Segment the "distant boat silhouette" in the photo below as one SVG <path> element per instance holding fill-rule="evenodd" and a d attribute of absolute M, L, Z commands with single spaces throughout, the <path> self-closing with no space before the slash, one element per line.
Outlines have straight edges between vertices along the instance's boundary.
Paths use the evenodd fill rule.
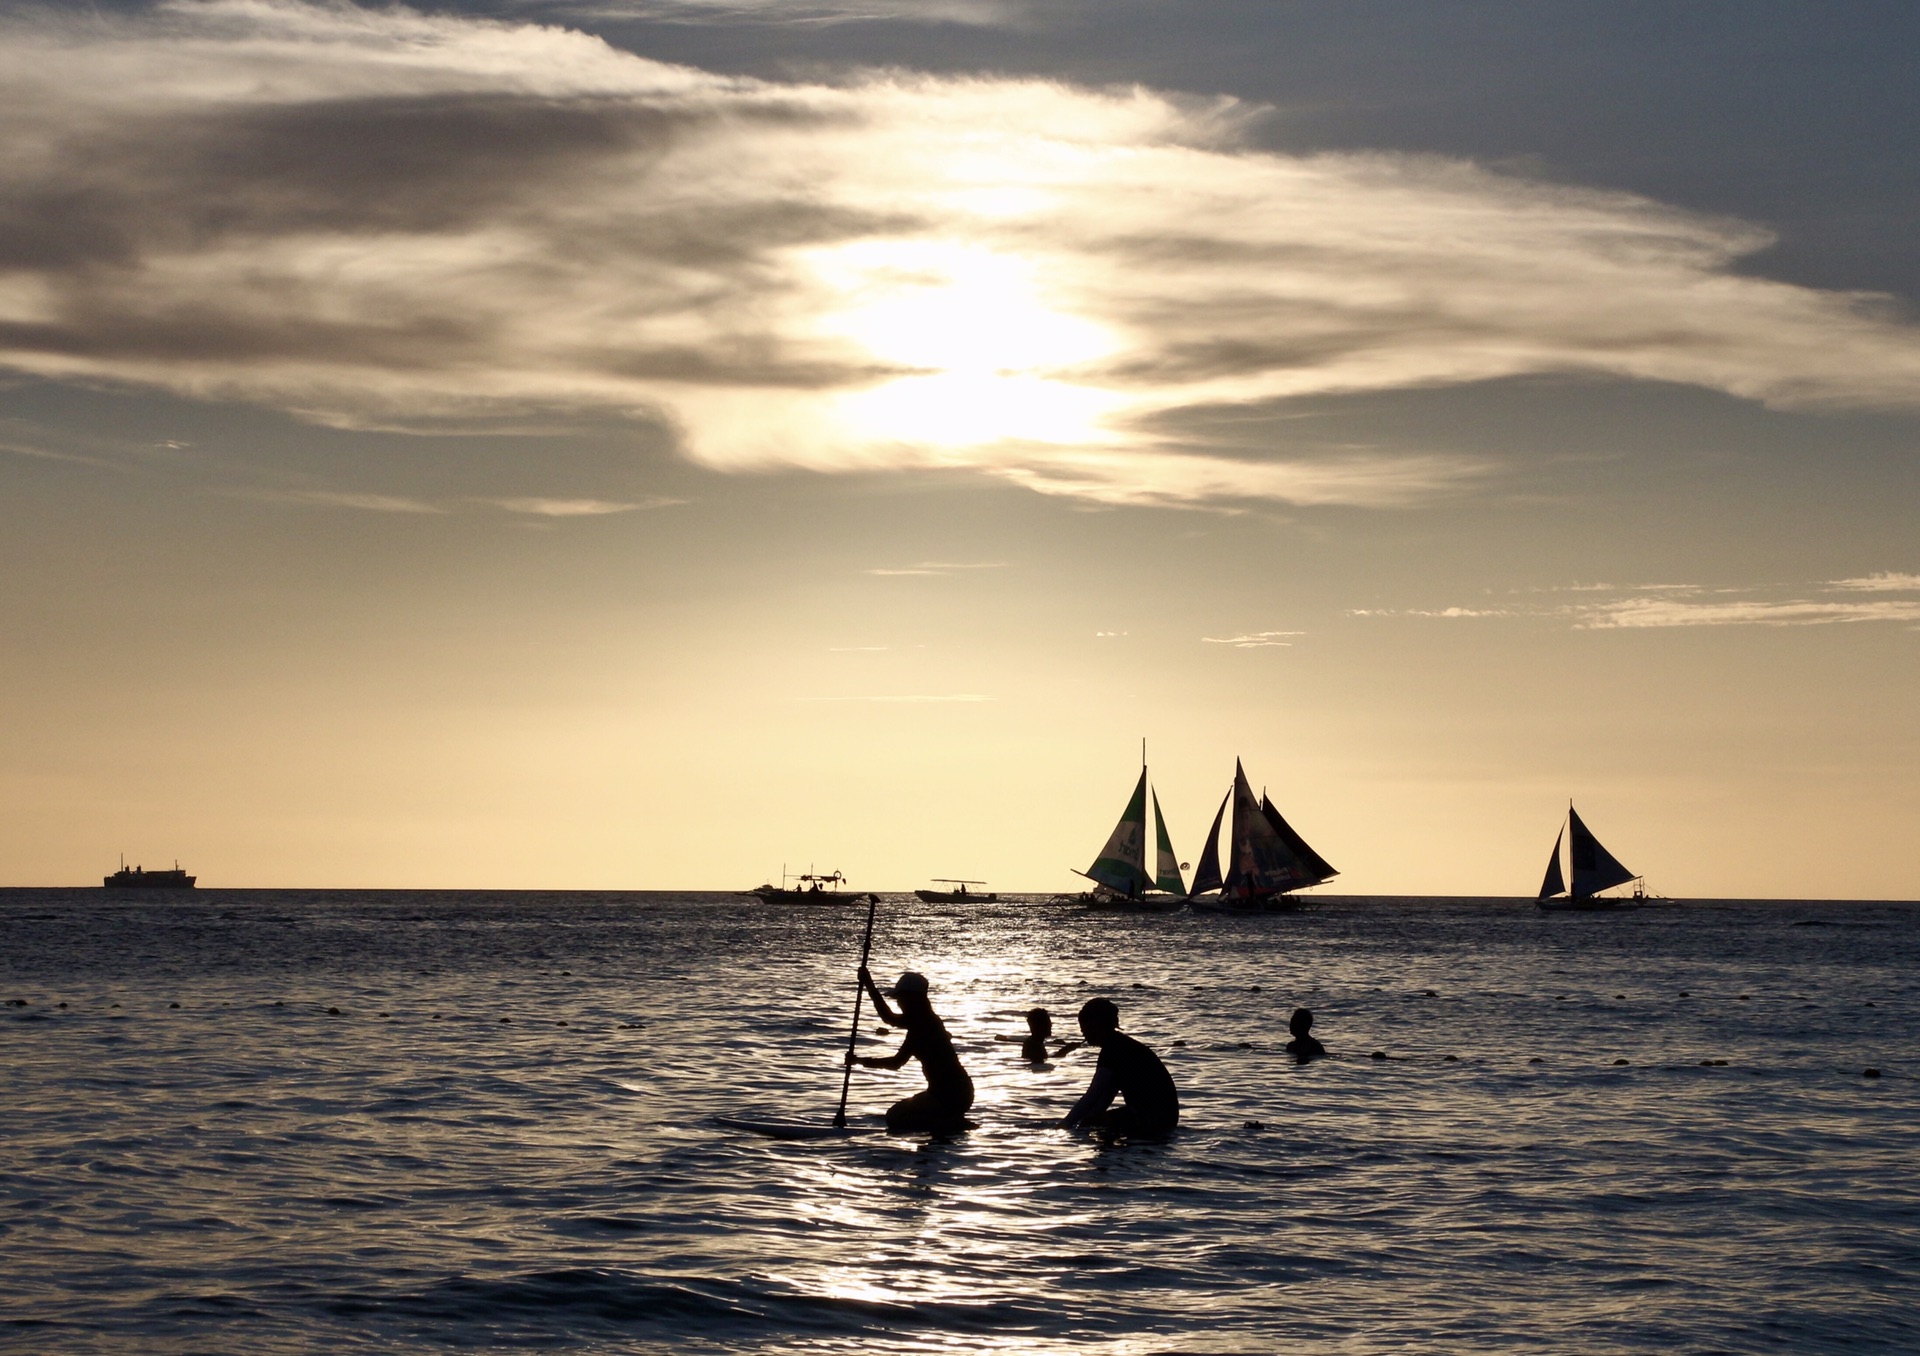
<path fill-rule="evenodd" d="M 1291 892 L 1321 883 L 1340 874 L 1293 829 L 1264 795 L 1256 799 L 1237 758 L 1234 780 L 1209 829 L 1192 887 L 1193 908 L 1217 912 L 1267 912 L 1299 907 Z M 1223 877 L 1218 841 L 1229 803 L 1233 810 L 1227 850 L 1228 869 Z"/>
<path fill-rule="evenodd" d="M 847 892 L 840 889 L 847 882 L 844 874 L 838 870 L 822 874 L 810 872 L 790 876 L 783 867 L 781 886 L 775 887 L 770 882 L 747 892 L 767 902 L 822 904 L 852 903 L 866 897 L 864 892 Z M 797 883 L 792 889 L 787 886 L 789 879 Z"/>
<path fill-rule="evenodd" d="M 1095 889 L 1084 897 L 1089 906 L 1157 911 L 1175 908 L 1188 895 L 1156 795 L 1150 788 L 1143 750 L 1142 772 L 1129 801 L 1105 846 L 1087 870 L 1074 872 L 1094 882 Z M 1154 874 L 1148 875 L 1145 864 L 1146 806 L 1151 799 L 1156 827 L 1156 862 Z"/>
<path fill-rule="evenodd" d="M 197 879 L 180 868 L 177 861 L 172 869 L 149 871 L 139 866 L 127 868 L 122 857 L 119 871 L 104 878 L 103 887 L 110 889 L 157 889 L 190 890 L 195 888 Z"/>
<path fill-rule="evenodd" d="M 970 885 L 986 885 L 985 881 L 950 878 L 934 878 L 935 883 L 957 887 L 949 890 L 916 889 L 913 893 L 924 903 L 998 902 L 998 894 L 993 892 L 971 892 L 966 888 Z"/>
<path fill-rule="evenodd" d="M 1597 910 L 1629 906 L 1655 898 L 1647 894 L 1639 876 L 1614 857 L 1595 837 L 1570 803 L 1566 821 L 1556 839 L 1537 901 L 1540 909 L 1552 911 Z M 1632 897 L 1605 897 L 1598 892 L 1630 882 L 1637 883 Z M 1563 841 L 1567 847 L 1567 873 L 1562 874 L 1561 853 Z"/>

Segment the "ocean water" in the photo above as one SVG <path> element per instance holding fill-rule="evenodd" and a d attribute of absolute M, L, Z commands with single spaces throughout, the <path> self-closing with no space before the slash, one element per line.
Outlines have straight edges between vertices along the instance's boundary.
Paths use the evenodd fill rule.
<path fill-rule="evenodd" d="M 1034 901 L 936 907 L 885 896 L 874 941 L 875 973 L 922 969 L 979 1089 L 972 1132 L 941 1141 L 877 1133 L 879 1112 L 920 1085 L 915 1070 L 854 1072 L 851 1139 L 781 1143 L 716 1128 L 716 1113 L 826 1121 L 837 1103 L 863 909 L 774 906 L 723 895 L 234 891 L 144 901 L 73 889 L 0 893 L 0 1349 L 45 1353 L 566 1352 L 1841 1352 L 1920 1351 L 1920 906 L 1717 902 L 1613 914 L 1545 916 L 1517 901 L 1330 899 L 1303 913 L 1256 918 L 1106 915 Z M 1124 1028 L 1161 1050 L 1183 1093 L 1183 1129 L 1164 1145 L 1111 1145 L 1051 1127 L 1090 1076 L 1087 1050 L 1032 1070 L 1007 1043 L 1027 1006 L 1048 1005 L 1062 1026 L 1096 993 L 1119 1002 Z M 1310 1006 L 1333 1058 L 1298 1068 L 1281 1051 L 1292 1007 Z M 892 1048 L 867 1018 L 866 1053 Z"/>

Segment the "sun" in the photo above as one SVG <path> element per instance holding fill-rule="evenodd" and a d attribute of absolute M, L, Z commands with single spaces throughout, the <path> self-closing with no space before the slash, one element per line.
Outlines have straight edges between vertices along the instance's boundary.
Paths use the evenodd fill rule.
<path fill-rule="evenodd" d="M 955 452 L 1012 441 L 1086 446 L 1111 439 L 1103 423 L 1125 403 L 1119 394 L 1063 377 L 1068 370 L 1103 359 L 1122 347 L 1120 337 L 1107 327 L 1050 303 L 1036 262 L 972 242 L 867 240 L 813 252 L 806 261 L 829 300 L 816 326 L 821 337 L 854 344 L 877 364 L 904 370 L 899 375 L 834 396 L 836 422 L 866 441 L 909 444 Z"/>

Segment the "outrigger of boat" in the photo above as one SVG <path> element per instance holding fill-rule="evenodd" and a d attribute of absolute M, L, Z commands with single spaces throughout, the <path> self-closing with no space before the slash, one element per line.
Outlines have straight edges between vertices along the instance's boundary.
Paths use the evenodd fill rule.
<path fill-rule="evenodd" d="M 122 857 L 119 871 L 104 878 L 103 887 L 109 889 L 162 889 L 191 890 L 195 888 L 197 879 L 180 868 L 177 861 L 171 870 L 148 871 L 139 866 L 127 868 Z"/>
<path fill-rule="evenodd" d="M 1537 901 L 1539 909 L 1550 911 L 1592 911 L 1670 902 L 1647 891 L 1643 879 L 1619 862 L 1594 836 L 1575 811 L 1570 800 L 1567 818 L 1556 838 Z M 1606 896 L 1599 892 L 1631 882 L 1635 885 L 1631 896 Z M 1567 847 L 1567 872 L 1562 874 L 1561 853 L 1563 841 Z"/>
<path fill-rule="evenodd" d="M 838 870 L 823 874 L 813 872 L 790 875 L 783 869 L 781 887 L 768 883 L 746 892 L 768 902 L 819 904 L 851 903 L 867 897 L 864 893 L 845 891 L 841 888 L 847 883 L 844 874 Z"/>
<path fill-rule="evenodd" d="M 984 886 L 988 882 L 977 880 L 966 880 L 955 878 L 933 878 L 936 884 L 952 886 L 950 890 L 915 889 L 914 894 L 923 902 L 938 903 L 998 902 L 998 893 L 979 891 L 969 891 L 968 886 Z"/>
<path fill-rule="evenodd" d="M 1234 780 L 1210 827 L 1192 886 L 1190 904 L 1196 910 L 1226 913 L 1274 912 L 1299 908 L 1302 902 L 1292 892 L 1324 882 L 1340 874 L 1291 827 L 1265 795 L 1256 798 L 1237 758 Z M 1218 841 L 1229 803 L 1233 811 L 1229 832 L 1228 868 L 1223 877 Z"/>

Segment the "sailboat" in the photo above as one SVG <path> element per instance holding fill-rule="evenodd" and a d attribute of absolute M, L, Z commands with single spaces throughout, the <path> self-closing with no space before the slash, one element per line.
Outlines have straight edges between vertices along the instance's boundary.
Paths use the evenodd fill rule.
<path fill-rule="evenodd" d="M 1299 906 L 1291 892 L 1329 880 L 1339 873 L 1290 826 L 1265 795 L 1256 798 L 1237 758 L 1234 780 L 1210 827 L 1191 889 L 1193 908 L 1218 912 L 1267 912 Z M 1228 870 L 1222 876 L 1219 834 L 1230 804 L 1233 809 L 1227 849 Z M 1199 898 L 1218 891 L 1213 899 Z"/>
<path fill-rule="evenodd" d="M 1142 771 L 1129 801 L 1105 846 L 1087 870 L 1074 872 L 1094 882 L 1095 888 L 1086 898 L 1087 904 L 1098 907 L 1160 911 L 1177 907 L 1186 896 L 1181 864 L 1171 845 L 1169 833 L 1155 791 L 1150 787 L 1144 757 Z M 1154 872 L 1149 876 L 1145 864 L 1146 808 L 1151 802 L 1156 830 Z"/>
<path fill-rule="evenodd" d="M 1636 884 L 1634 895 L 1627 898 L 1601 896 L 1598 892 L 1630 882 L 1640 882 L 1641 878 L 1620 862 L 1596 839 L 1569 802 L 1568 816 L 1557 837 L 1538 896 L 1539 908 L 1554 911 L 1610 909 L 1647 900 L 1643 885 Z M 1561 863 L 1562 842 L 1567 848 L 1567 872 L 1563 875 Z"/>

